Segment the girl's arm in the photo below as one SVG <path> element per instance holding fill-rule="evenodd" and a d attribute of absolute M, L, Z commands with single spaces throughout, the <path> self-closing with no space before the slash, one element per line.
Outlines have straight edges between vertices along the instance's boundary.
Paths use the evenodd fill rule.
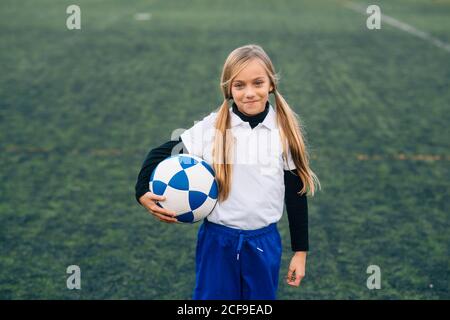
<path fill-rule="evenodd" d="M 303 186 L 302 180 L 297 176 L 295 170 L 284 170 L 285 194 L 285 199 L 286 209 L 288 217 L 291 240 L 291 247 L 293 252 L 305 252 L 309 250 L 308 227 L 308 207 L 306 194 L 299 195 L 297 193 Z"/>
<path fill-rule="evenodd" d="M 135 187 L 135 196 L 138 203 L 141 204 L 139 200 L 143 195 L 149 191 L 149 182 L 151 174 L 158 164 L 172 154 L 172 149 L 180 143 L 183 143 L 181 137 L 177 140 L 171 140 L 165 143 L 158 147 L 153 149 L 148 153 L 146 158 L 142 165 L 141 169 L 139 173 Z M 182 144 L 182 148 L 179 153 L 183 153 L 183 150 L 186 150 L 184 144 Z"/>
<path fill-rule="evenodd" d="M 301 281 L 305 275 L 306 261 L 306 256 L 309 249 L 308 234 L 308 210 L 306 194 L 300 195 L 296 193 L 304 186 L 301 180 L 296 174 L 295 170 L 290 171 L 284 170 L 285 190 L 285 200 L 288 217 L 292 249 L 295 253 L 292 258 L 288 269 L 286 283 L 292 286 L 299 286 Z"/>

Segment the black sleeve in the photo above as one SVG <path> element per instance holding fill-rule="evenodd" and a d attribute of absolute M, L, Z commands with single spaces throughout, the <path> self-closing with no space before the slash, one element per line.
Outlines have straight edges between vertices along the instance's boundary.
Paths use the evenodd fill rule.
<path fill-rule="evenodd" d="M 298 175 L 296 175 L 296 170 L 284 170 L 285 194 L 285 199 L 286 209 L 288 217 L 292 251 L 309 251 L 308 230 L 308 210 L 306 194 L 300 195 L 296 193 L 303 187 L 302 181 Z"/>
<path fill-rule="evenodd" d="M 158 164 L 165 159 L 171 155 L 174 147 L 181 143 L 179 153 L 183 153 L 186 149 L 180 137 L 178 140 L 171 140 L 165 143 L 158 147 L 153 149 L 148 153 L 146 158 L 143 163 L 141 169 L 139 173 L 135 187 L 135 196 L 138 203 L 140 204 L 139 199 L 144 194 L 149 191 L 149 182 L 151 174 Z"/>

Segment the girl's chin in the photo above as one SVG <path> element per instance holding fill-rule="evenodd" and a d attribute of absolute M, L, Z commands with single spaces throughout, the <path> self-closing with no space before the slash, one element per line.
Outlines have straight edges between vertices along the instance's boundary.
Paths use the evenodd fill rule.
<path fill-rule="evenodd" d="M 245 109 L 244 107 L 244 113 L 250 116 L 258 114 L 264 110 L 259 110 L 258 106 L 257 105 L 253 106 L 249 106 L 247 105 Z"/>

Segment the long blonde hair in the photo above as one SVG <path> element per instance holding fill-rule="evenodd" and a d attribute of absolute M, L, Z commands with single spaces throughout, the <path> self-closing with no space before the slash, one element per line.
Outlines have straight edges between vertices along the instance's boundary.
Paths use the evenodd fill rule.
<path fill-rule="evenodd" d="M 293 161 L 295 163 L 296 171 L 302 182 L 303 188 L 297 193 L 302 194 L 309 192 L 313 196 L 316 189 L 315 182 L 317 183 L 320 190 L 320 183 L 317 177 L 309 166 L 309 156 L 305 144 L 305 140 L 300 123 L 298 115 L 293 111 L 277 89 L 279 78 L 276 74 L 272 63 L 265 51 L 258 45 L 250 44 L 235 49 L 229 55 L 224 64 L 221 77 L 221 88 L 224 98 L 223 104 L 217 108 L 217 118 L 215 124 L 216 133 L 214 137 L 213 152 L 213 166 L 216 174 L 216 178 L 219 188 L 219 201 L 225 201 L 229 196 L 231 187 L 232 167 L 232 153 L 234 141 L 230 128 L 231 124 L 231 118 L 228 100 L 232 99 L 231 88 L 231 82 L 236 76 L 251 60 L 256 58 L 261 60 L 262 64 L 266 70 L 274 90 L 270 92 L 275 94 L 277 122 L 282 143 L 284 160 L 287 161 L 288 150 L 290 150 Z"/>

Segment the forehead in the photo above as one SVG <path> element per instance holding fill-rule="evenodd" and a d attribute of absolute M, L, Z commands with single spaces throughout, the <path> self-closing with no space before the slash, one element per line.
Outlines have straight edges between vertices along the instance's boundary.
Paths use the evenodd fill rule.
<path fill-rule="evenodd" d="M 236 76 L 234 80 L 235 81 L 251 81 L 257 78 L 262 77 L 266 77 L 268 76 L 266 71 L 262 64 L 262 62 L 258 59 L 252 59 Z"/>

